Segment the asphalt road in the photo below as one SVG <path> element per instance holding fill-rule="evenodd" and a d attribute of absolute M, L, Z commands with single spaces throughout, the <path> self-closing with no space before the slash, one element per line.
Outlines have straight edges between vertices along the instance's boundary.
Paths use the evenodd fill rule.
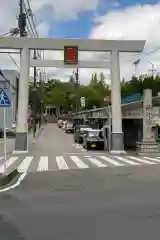
<path fill-rule="evenodd" d="M 26 177 L 19 187 L 8 192 L 0 194 L 0 240 L 48 240 L 52 239 L 57 240 L 98 240 L 144 240 L 159 240 L 160 214 L 160 165 L 126 167 L 106 168 L 87 169 L 63 171 L 28 173 Z M 64 152 L 67 148 L 68 140 L 65 146 L 60 145 Z M 60 151 L 58 145 L 56 150 Z"/>

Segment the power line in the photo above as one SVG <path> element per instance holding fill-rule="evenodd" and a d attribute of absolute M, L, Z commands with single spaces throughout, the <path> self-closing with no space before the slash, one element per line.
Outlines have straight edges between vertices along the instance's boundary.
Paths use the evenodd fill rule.
<path fill-rule="evenodd" d="M 28 9 L 30 14 L 29 14 L 31 17 L 33 25 L 34 28 L 37 36 L 38 38 L 38 35 L 36 27 L 33 16 L 33 14 L 32 10 L 30 6 L 29 0 L 26 0 L 28 5 L 29 9 Z"/>
<path fill-rule="evenodd" d="M 9 55 L 11 59 L 20 71 L 20 68 L 10 53 L 7 54 Z"/>

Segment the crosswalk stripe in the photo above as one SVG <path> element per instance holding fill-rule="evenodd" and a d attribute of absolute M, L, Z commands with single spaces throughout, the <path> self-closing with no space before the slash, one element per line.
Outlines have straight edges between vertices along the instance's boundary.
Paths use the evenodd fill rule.
<path fill-rule="evenodd" d="M 5 162 L 7 163 L 3 163 L 0 167 L 0 172 L 3 173 L 4 171 L 4 167 L 8 168 L 9 167 L 19 158 L 17 157 L 11 157 Z"/>
<path fill-rule="evenodd" d="M 124 166 L 124 164 L 118 162 L 105 156 L 100 156 L 98 157 L 116 166 Z"/>
<path fill-rule="evenodd" d="M 48 169 L 48 156 L 41 156 L 40 161 L 38 165 L 38 167 L 37 171 L 47 171 Z"/>
<path fill-rule="evenodd" d="M 139 157 L 129 156 L 127 157 L 130 158 L 139 162 L 147 164 L 156 164 L 156 163 L 146 160 L 138 158 Z"/>
<path fill-rule="evenodd" d="M 160 163 L 160 160 L 152 157 L 142 157 L 145 159 L 153 161 Z"/>
<path fill-rule="evenodd" d="M 64 159 L 62 156 L 57 156 L 56 159 L 57 164 L 58 168 L 62 170 L 69 169 L 69 168 Z"/>
<path fill-rule="evenodd" d="M 86 159 L 89 161 L 93 164 L 98 167 L 106 167 L 108 166 L 104 164 L 95 158 L 90 157 Z"/>
<path fill-rule="evenodd" d="M 87 164 L 86 164 L 82 161 L 76 156 L 70 156 L 70 157 L 74 163 L 75 163 L 78 168 L 89 168 Z"/>
<path fill-rule="evenodd" d="M 118 156 L 113 156 L 119 160 L 132 165 L 141 165 L 141 164 L 128 159 L 126 159 L 122 157 Z"/>
<path fill-rule="evenodd" d="M 33 159 L 33 156 L 29 156 L 25 157 L 25 158 L 19 166 L 18 168 L 18 172 L 26 172 L 30 165 Z"/>

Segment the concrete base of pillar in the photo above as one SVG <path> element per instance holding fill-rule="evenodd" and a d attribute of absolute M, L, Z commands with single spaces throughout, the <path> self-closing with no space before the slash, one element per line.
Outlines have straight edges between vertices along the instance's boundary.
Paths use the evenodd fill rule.
<path fill-rule="evenodd" d="M 111 150 L 110 153 L 113 154 L 118 154 L 116 155 L 122 154 L 122 155 L 126 154 L 126 151 L 124 150 Z"/>
<path fill-rule="evenodd" d="M 28 152 L 28 137 L 26 132 L 24 133 L 18 133 L 16 134 L 15 147 L 14 153 L 24 153 Z"/>
<path fill-rule="evenodd" d="M 153 139 L 152 139 L 149 141 L 137 142 L 137 152 L 139 156 L 149 156 L 147 155 L 155 156 L 159 156 L 160 154 L 160 148 L 158 143 L 157 145 L 157 142 Z"/>
<path fill-rule="evenodd" d="M 111 133 L 111 153 L 114 154 L 125 154 L 126 152 L 124 150 L 124 146 L 123 133 Z"/>

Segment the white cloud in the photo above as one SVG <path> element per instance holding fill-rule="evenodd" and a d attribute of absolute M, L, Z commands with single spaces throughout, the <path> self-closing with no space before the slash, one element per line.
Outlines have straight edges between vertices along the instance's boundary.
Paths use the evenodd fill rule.
<path fill-rule="evenodd" d="M 1 35 L 9 31 L 9 29 L 16 27 L 17 27 L 18 23 L 17 24 L 16 14 L 18 14 L 18 10 L 19 6 L 18 5 L 18 1 L 16 0 L 1 0 L 0 15 L 0 35 Z"/>
<path fill-rule="evenodd" d="M 121 54 L 120 62 L 121 68 L 121 78 L 130 79 L 134 71 L 133 66 L 133 62 L 139 58 L 141 58 L 141 62 L 137 68 L 137 74 L 145 73 L 149 74 L 148 70 L 152 67 L 151 63 L 153 63 L 156 67 L 157 72 L 160 72 L 160 51 L 155 52 L 154 54 L 149 55 L 145 54 L 160 46 L 160 32 L 158 31 L 160 23 L 160 4 L 156 4 L 154 5 L 137 5 L 133 6 L 123 9 L 109 12 L 105 16 L 95 19 L 96 24 L 91 33 L 89 38 L 107 39 L 142 40 L 146 40 L 146 43 L 144 51 L 142 54 L 129 53 L 125 53 Z M 80 78 L 82 83 L 83 83 L 89 80 L 92 72 L 97 71 L 94 69 L 81 69 L 80 72 Z M 95 56 L 95 54 L 87 53 L 85 58 L 88 59 L 95 58 Z M 106 77 L 108 77 L 108 70 L 104 70 Z M 103 58 L 104 54 L 100 55 L 96 57 L 97 58 Z M 101 70 L 97 70 L 98 74 Z"/>
<path fill-rule="evenodd" d="M 160 24 L 160 4 L 156 4 L 154 5 L 138 5 L 115 11 L 107 13 L 105 16 L 96 19 L 96 24 L 95 28 L 91 31 L 91 38 L 105 39 L 115 39 L 134 40 L 146 40 L 146 46 L 145 44 L 144 54 L 136 54 L 132 53 L 126 54 L 121 54 L 121 77 L 130 78 L 133 72 L 133 68 L 132 63 L 140 57 L 141 61 L 138 68 L 138 73 L 148 72 L 148 68 L 151 68 L 151 64 L 147 61 L 149 61 L 156 64 L 157 71 L 160 71 L 160 51 L 158 51 L 153 54 L 149 55 L 145 54 L 160 46 L 160 32 L 158 31 Z"/>
<path fill-rule="evenodd" d="M 41 0 L 33 0 L 31 1 L 31 5 L 32 7 L 34 12 L 38 11 L 45 15 L 46 13 L 46 9 L 48 9 L 48 6 L 52 11 L 52 19 L 65 19 L 63 20 L 73 19 L 77 18 L 77 16 L 80 12 L 85 11 L 93 11 L 97 8 L 99 0 L 69 0 L 66 2 L 63 0 Z"/>
<path fill-rule="evenodd" d="M 78 14 L 83 11 L 92 11 L 96 9 L 98 5 L 98 0 L 68 0 L 66 5 L 63 0 L 58 0 L 60 1 L 54 0 L 32 0 L 29 1 L 32 8 L 34 14 L 34 18 L 36 22 L 38 34 L 42 37 L 47 37 L 49 33 L 50 28 L 54 22 L 55 19 L 62 20 L 66 20 L 73 19 L 77 18 Z M 7 32 L 12 28 L 17 27 L 18 24 L 17 17 L 19 13 L 19 0 L 1 0 L 0 17 L 0 35 L 1 35 Z M 0 67 L 2 69 L 17 69 L 16 65 L 13 62 L 10 57 L 6 54 L 1 54 L 1 56 Z M 68 79 L 68 75 L 72 72 L 72 69 L 68 70 L 65 69 L 65 72 L 63 69 L 58 71 L 54 69 L 47 69 L 49 77 L 52 71 L 55 77 L 55 73 L 60 74 L 64 71 L 63 77 L 64 79 Z M 53 52 L 53 59 L 57 59 L 61 54 L 62 59 L 62 53 Z M 13 59 L 14 58 L 18 65 L 20 64 L 19 55 L 13 55 Z M 45 55 L 51 58 L 51 53 L 46 53 Z M 33 69 L 31 69 L 31 75 L 33 75 Z M 27 3 L 25 0 L 25 4 L 27 8 Z"/>
<path fill-rule="evenodd" d="M 90 34 L 90 38 L 115 39 L 143 39 L 147 40 L 144 52 L 149 52 L 160 46 L 160 32 L 158 31 L 160 23 L 160 4 L 154 5 L 138 5 L 123 9 L 112 10 L 102 17 L 95 18 L 95 26 Z M 55 24 L 51 20 L 56 19 L 71 19 L 76 18 L 78 13 L 81 11 L 85 11 L 96 10 L 98 2 L 98 0 L 67 0 L 67 7 L 62 0 L 57 1 L 55 0 L 32 0 L 31 4 L 36 15 L 37 27 L 40 36 L 44 37 L 48 36 L 48 34 L 51 24 Z M 141 58 L 141 62 L 138 68 L 138 73 L 147 72 L 151 65 L 148 60 L 156 65 L 157 71 L 160 71 L 160 51 L 158 51 L 148 57 L 146 54 L 137 54 L 131 53 L 125 54 L 121 54 L 121 77 L 130 78 L 133 72 L 133 68 L 132 63 L 140 57 Z M 17 27 L 17 22 L 16 15 L 19 11 L 18 0 L 6 0 L 2 2 L 0 13 L 0 34 L 4 33 L 13 27 Z M 65 80 L 68 80 L 69 76 L 72 72 L 73 69 L 59 69 L 61 70 L 47 68 L 48 76 L 61 77 Z M 81 83 L 85 83 L 90 80 L 92 72 L 98 71 L 98 73 L 103 70 L 89 69 L 80 69 L 80 79 Z M 17 69 L 16 67 L 10 58 L 3 54 L 1 57 L 0 68 L 6 68 L 10 69 L 13 68 Z M 63 52 L 46 52 L 45 54 L 46 58 L 59 59 L 63 59 Z M 100 54 L 96 55 L 92 53 L 85 53 L 80 55 L 81 59 L 103 58 L 105 56 Z M 13 57 L 19 65 L 19 58 L 16 54 Z M 108 77 L 108 70 L 104 70 L 107 79 Z M 39 13 L 41 13 L 41 18 L 39 18 Z M 34 73 L 32 69 L 30 73 Z"/>

